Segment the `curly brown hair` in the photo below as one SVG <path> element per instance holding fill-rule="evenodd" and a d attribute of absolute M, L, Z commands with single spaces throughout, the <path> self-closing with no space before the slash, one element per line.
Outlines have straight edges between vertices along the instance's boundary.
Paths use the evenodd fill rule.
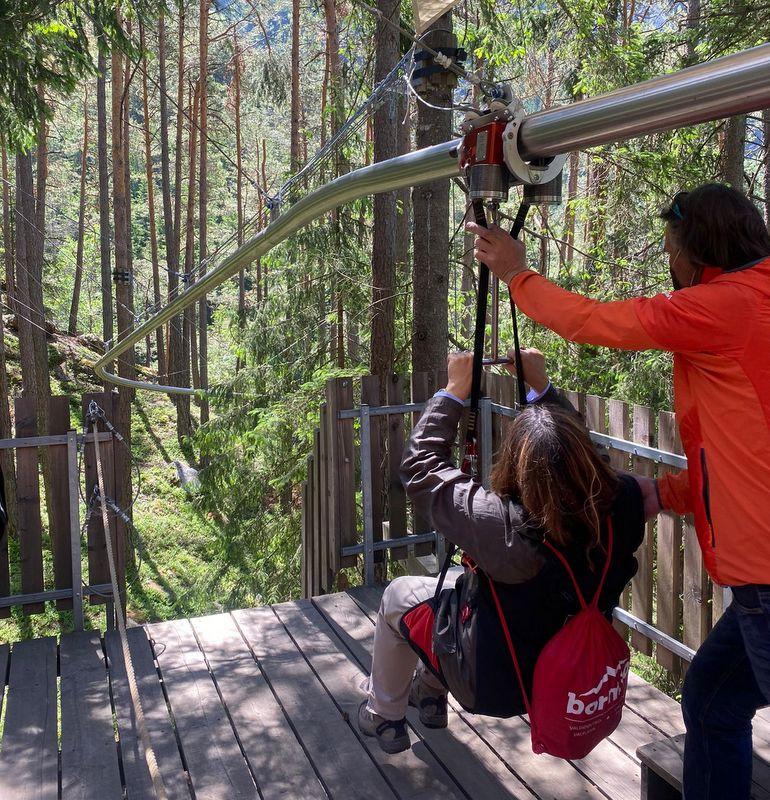
<path fill-rule="evenodd" d="M 554 405 L 532 405 L 523 410 L 510 425 L 490 476 L 491 489 L 497 494 L 518 499 L 536 523 L 542 526 L 550 540 L 564 547 L 577 540 L 585 545 L 587 554 L 601 543 L 601 524 L 610 509 L 618 487 L 618 477 L 614 470 L 600 457 L 586 430 L 574 414 Z"/>

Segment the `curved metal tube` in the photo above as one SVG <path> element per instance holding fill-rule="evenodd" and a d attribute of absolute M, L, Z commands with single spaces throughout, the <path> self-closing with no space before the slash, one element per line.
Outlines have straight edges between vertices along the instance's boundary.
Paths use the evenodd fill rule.
<path fill-rule="evenodd" d="M 94 369 L 99 378 L 124 386 L 170 393 L 194 395 L 196 390 L 123 378 L 106 371 L 106 366 L 116 360 L 124 352 L 243 268 L 286 239 L 296 231 L 330 210 L 363 196 L 397 189 L 459 174 L 457 151 L 460 141 L 455 140 L 374 164 L 339 177 L 298 201 L 276 220 L 258 233 L 152 317 L 133 330 L 96 362 Z"/>
<path fill-rule="evenodd" d="M 770 43 L 744 51 L 570 105 L 539 112 L 530 116 L 522 123 L 519 138 L 520 149 L 524 158 L 546 157 L 598 145 L 604 145 L 646 134 L 704 122 L 770 107 Z"/>
<path fill-rule="evenodd" d="M 571 105 L 533 114 L 521 123 L 519 138 L 521 151 L 526 158 L 553 156 L 579 148 L 607 144 L 623 139 L 770 107 L 770 43 Z M 95 365 L 94 370 L 101 379 L 129 387 L 179 394 L 195 394 L 193 389 L 125 379 L 107 372 L 106 367 L 136 343 L 302 227 L 330 210 L 365 195 L 389 191 L 459 174 L 456 152 L 461 140 L 455 140 L 353 171 L 325 185 L 303 198 L 152 317 L 111 348 Z"/>

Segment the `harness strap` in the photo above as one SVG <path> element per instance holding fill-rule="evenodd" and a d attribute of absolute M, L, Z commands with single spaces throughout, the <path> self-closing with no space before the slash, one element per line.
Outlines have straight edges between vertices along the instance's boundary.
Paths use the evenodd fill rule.
<path fill-rule="evenodd" d="M 509 285 L 508 289 L 510 304 L 513 329 L 515 358 L 516 364 L 517 385 L 520 407 L 522 408 L 527 405 L 527 394 L 525 388 L 524 377 L 517 320 L 517 314 L 516 307 L 512 292 Z M 511 230 L 511 236 L 517 240 L 520 233 L 524 226 L 530 207 L 529 202 L 523 201 L 520 205 Z"/>

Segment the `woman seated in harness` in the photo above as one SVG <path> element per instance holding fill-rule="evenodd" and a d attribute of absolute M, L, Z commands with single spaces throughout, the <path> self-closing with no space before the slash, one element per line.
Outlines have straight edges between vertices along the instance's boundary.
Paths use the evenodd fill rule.
<path fill-rule="evenodd" d="M 522 350 L 522 364 L 531 402 L 510 425 L 490 477 L 491 492 L 455 466 L 451 453 L 464 405 L 471 389 L 472 353 L 450 354 L 448 361 L 448 386 L 429 401 L 409 440 L 401 468 L 402 479 L 416 511 L 464 553 L 465 571 L 450 569 L 441 595 L 435 639 L 438 665 L 423 651 L 419 665 L 412 635 L 401 617 L 435 595 L 439 578 L 397 577 L 384 592 L 377 619 L 371 675 L 365 685 L 367 696 L 359 708 L 359 727 L 364 734 L 377 737 L 381 749 L 393 754 L 411 747 L 405 719 L 407 704 L 417 706 L 422 724 L 439 729 L 447 725 L 447 687 L 465 708 L 489 715 L 507 717 L 525 713 L 524 701 L 499 617 L 482 580 L 472 602 L 462 590 L 472 568 L 482 571 L 494 582 L 521 670 L 524 687 L 530 692 L 535 663 L 545 644 L 580 607 L 573 582 L 555 554 L 544 543 L 544 537 L 565 556 L 584 598 L 593 598 L 601 582 L 609 548 L 612 555 L 599 596 L 599 609 L 609 617 L 638 566 L 633 554 L 644 537 L 645 511 L 641 487 L 633 476 L 615 472 L 598 453 L 578 415 L 567 402 L 561 400 L 547 378 L 543 355 L 535 349 Z M 457 656 L 441 659 L 442 638 L 447 634 L 446 653 L 462 648 L 466 627 L 475 614 L 475 676 L 457 674 Z M 608 548 L 608 529 L 612 529 L 612 546 Z"/>

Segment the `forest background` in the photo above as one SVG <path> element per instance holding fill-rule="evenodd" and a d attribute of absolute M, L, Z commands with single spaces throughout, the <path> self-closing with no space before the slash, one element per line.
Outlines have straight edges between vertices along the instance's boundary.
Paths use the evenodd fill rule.
<path fill-rule="evenodd" d="M 0 332 L 0 438 L 13 436 L 13 395 L 34 397 L 39 430 L 45 430 L 49 394 L 71 394 L 73 421 L 82 426 L 77 395 L 100 388 L 90 367 L 105 345 L 162 306 L 297 198 L 351 169 L 451 138 L 463 116 L 454 106 L 475 99 L 469 82 L 420 97 L 409 86 L 411 42 L 356 0 L 206 0 L 177 4 L 18 0 L 0 9 L 0 134 L 2 141 L 3 326 Z M 128 609 L 140 621 L 283 600 L 300 594 L 299 492 L 326 379 L 334 375 L 389 374 L 441 369 L 448 349 L 470 346 L 475 282 L 471 243 L 462 228 L 467 198 L 460 183 L 443 181 L 353 202 L 304 229 L 119 360 L 120 374 L 212 390 L 187 399 L 120 391 L 114 422 L 130 441 L 140 486 L 129 469 L 115 499 L 133 518 Z M 434 25 L 425 41 L 434 46 L 456 42 L 467 51 L 466 66 L 492 80 L 509 80 L 530 111 L 575 101 L 765 42 L 770 38 L 770 6 L 758 0 L 502 0 L 464 0 Z M 770 222 L 770 110 L 568 155 L 562 207 L 534 209 L 525 235 L 532 266 L 563 285 L 600 298 L 620 298 L 662 291 L 669 283 L 658 211 L 674 192 L 709 180 L 724 180 L 748 192 Z M 554 382 L 569 388 L 664 408 L 671 405 L 670 359 L 663 353 L 628 353 L 571 345 L 525 321 L 521 338 L 545 350 Z M 0 639 L 38 634 L 68 621 L 66 611 L 35 618 L 16 615 L 0 627 Z M 377 10 L 405 28 L 413 25 L 410 5 L 377 0 Z M 13 461 L 4 450 L 2 465 L 8 498 L 15 497 Z M 502 305 L 500 341 L 504 347 L 512 331 Z M 199 470 L 196 482 L 180 486 L 187 464 Z M 379 85 L 378 103 L 364 104 Z M 11 558 L 18 558 L 10 526 Z"/>

